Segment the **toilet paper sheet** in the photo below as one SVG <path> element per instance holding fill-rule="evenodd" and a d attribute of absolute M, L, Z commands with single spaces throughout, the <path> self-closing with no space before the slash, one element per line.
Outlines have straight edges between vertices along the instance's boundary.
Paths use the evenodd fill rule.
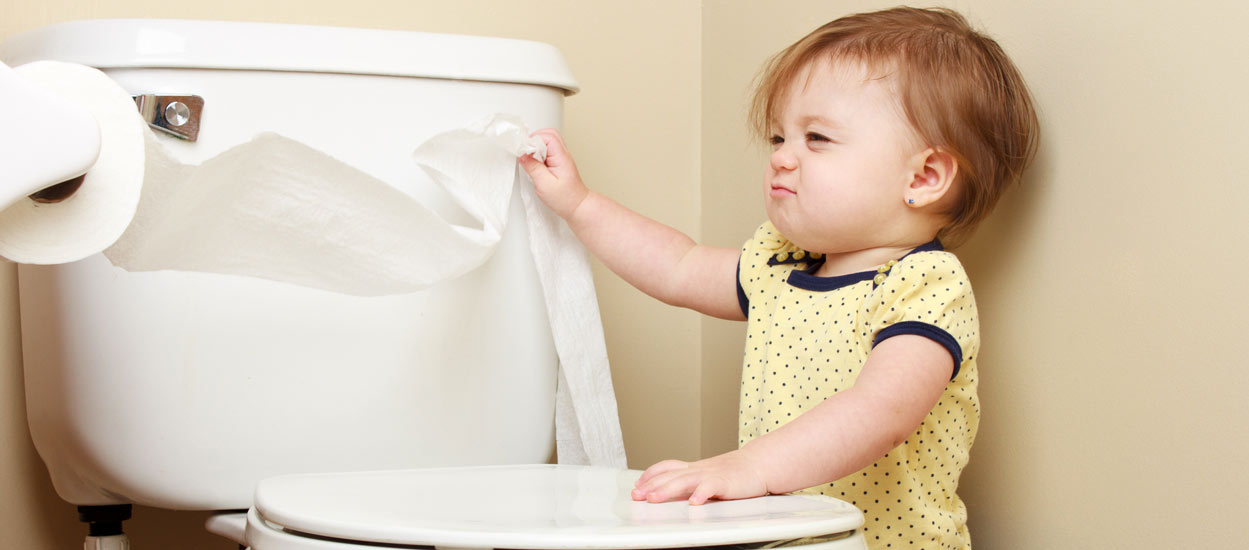
<path fill-rule="evenodd" d="M 488 260 L 502 236 L 515 177 L 515 157 L 480 133 L 475 140 L 467 130 L 458 130 L 429 139 L 415 154 L 422 167 L 473 219 L 477 226 L 452 225 L 405 193 L 316 149 L 277 134 L 261 134 L 198 165 L 182 164 L 164 152 L 155 135 L 147 131 L 147 175 L 138 207 L 128 230 L 104 253 L 113 264 L 131 271 L 175 270 L 225 273 L 263 278 L 361 296 L 374 296 L 410 292 L 462 275 Z M 494 124 L 512 124 L 499 118 Z"/>
<path fill-rule="evenodd" d="M 561 364 L 578 365 L 577 369 L 560 369 L 557 391 L 556 424 L 557 455 L 560 463 L 602 465 L 623 468 L 627 467 L 600 315 L 587 254 L 566 223 L 541 203 L 528 176 L 517 168 L 527 184 L 520 186 L 521 197 L 526 208 L 531 248 L 543 290 L 555 344 Z"/>
<path fill-rule="evenodd" d="M 27 200 L 0 212 L 0 254 L 23 263 L 57 263 L 73 261 L 102 250 L 113 264 L 131 271 L 176 270 L 221 273 L 257 277 L 360 296 L 374 296 L 414 291 L 469 272 L 490 258 L 508 222 L 508 207 L 514 187 L 522 193 L 532 249 L 543 290 L 560 365 L 557 395 L 557 450 L 561 463 L 625 466 L 625 458 L 599 314 L 586 253 L 564 223 L 541 203 L 515 157 L 526 154 L 545 155 L 545 147 L 515 118 L 500 114 L 433 137 L 416 148 L 413 161 L 474 220 L 471 226 L 452 224 L 394 187 L 305 144 L 276 134 L 263 134 L 194 166 L 176 160 L 140 119 L 128 94 L 97 70 L 67 63 L 39 62 L 16 68 L 23 77 L 86 106 L 101 120 L 104 149 L 79 192 L 60 204 L 36 205 Z"/>

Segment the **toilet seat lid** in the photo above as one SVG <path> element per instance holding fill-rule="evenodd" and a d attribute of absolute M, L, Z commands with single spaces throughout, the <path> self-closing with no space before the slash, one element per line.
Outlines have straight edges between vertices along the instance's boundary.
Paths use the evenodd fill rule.
<path fill-rule="evenodd" d="M 849 504 L 829 497 L 782 495 L 735 501 L 713 501 L 701 506 L 689 506 L 685 501 L 656 504 L 631 501 L 630 492 L 641 471 L 566 465 L 528 465 L 281 476 L 262 481 L 256 490 L 255 511 L 266 521 L 285 530 L 342 540 L 405 545 L 426 545 L 468 548 L 669 548 L 774 541 L 840 533 L 858 528 L 864 522 L 860 511 Z"/>

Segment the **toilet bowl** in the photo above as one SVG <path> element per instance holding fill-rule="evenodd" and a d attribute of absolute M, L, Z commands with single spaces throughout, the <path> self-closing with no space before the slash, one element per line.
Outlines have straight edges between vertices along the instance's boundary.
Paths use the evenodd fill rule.
<path fill-rule="evenodd" d="M 63 265 L 21 265 L 18 272 L 27 407 L 32 438 L 61 498 L 78 506 L 141 505 L 179 510 L 250 510 L 216 514 L 207 528 L 255 550 L 338 550 L 372 548 L 688 548 L 730 545 L 758 547 L 799 540 L 808 548 L 863 549 L 860 512 L 844 502 L 821 497 L 775 496 L 690 507 L 687 503 L 633 503 L 628 493 L 640 471 L 546 464 L 553 447 L 557 357 L 524 223 L 509 223 L 493 256 L 477 270 L 418 293 L 364 298 L 246 277 L 170 271 L 132 273 L 113 266 L 101 254 Z M 411 151 L 427 138 L 503 111 L 535 128 L 561 126 L 563 97 L 578 90 L 559 52 L 546 44 L 504 39 L 268 24 L 154 20 L 105 20 L 63 23 L 19 35 L 0 45 L 0 59 L 12 66 L 47 58 L 97 67 L 133 95 L 200 96 L 204 101 L 196 141 L 163 138 L 171 154 L 184 163 L 202 162 L 265 131 L 301 141 L 398 188 L 454 224 L 465 215 L 411 163 Z M 512 194 L 511 219 L 526 216 L 518 194 Z"/>

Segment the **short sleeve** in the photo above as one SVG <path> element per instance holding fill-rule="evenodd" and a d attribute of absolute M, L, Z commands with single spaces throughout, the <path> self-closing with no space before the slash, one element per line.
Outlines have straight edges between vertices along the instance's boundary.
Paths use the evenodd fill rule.
<path fill-rule="evenodd" d="M 943 250 L 909 255 L 892 268 L 873 294 L 875 301 L 868 305 L 871 312 L 869 325 L 873 347 L 891 337 L 906 334 L 917 335 L 928 338 L 941 345 L 950 353 L 954 361 L 953 380 L 966 362 L 973 360 L 979 348 L 978 314 L 970 283 L 963 268 L 954 255 Z"/>
<path fill-rule="evenodd" d="M 801 255 L 795 255 L 800 249 L 784 238 L 771 222 L 765 222 L 757 228 L 752 238 L 743 245 L 738 264 L 737 291 L 739 305 L 744 315 L 749 317 L 750 296 L 759 289 L 758 283 L 765 278 L 776 277 L 781 272 L 776 270 L 778 253 L 794 259 L 779 263 L 792 264 L 804 257 L 805 253 Z"/>

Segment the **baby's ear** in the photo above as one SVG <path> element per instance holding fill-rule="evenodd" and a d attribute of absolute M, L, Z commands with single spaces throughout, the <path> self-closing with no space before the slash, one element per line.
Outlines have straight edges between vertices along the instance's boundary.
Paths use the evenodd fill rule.
<path fill-rule="evenodd" d="M 908 206 L 915 207 L 921 207 L 939 202 L 951 189 L 958 170 L 958 161 L 952 154 L 939 148 L 930 148 L 916 155 L 915 169 L 912 175 L 912 180 L 906 191 L 905 199 Z"/>

